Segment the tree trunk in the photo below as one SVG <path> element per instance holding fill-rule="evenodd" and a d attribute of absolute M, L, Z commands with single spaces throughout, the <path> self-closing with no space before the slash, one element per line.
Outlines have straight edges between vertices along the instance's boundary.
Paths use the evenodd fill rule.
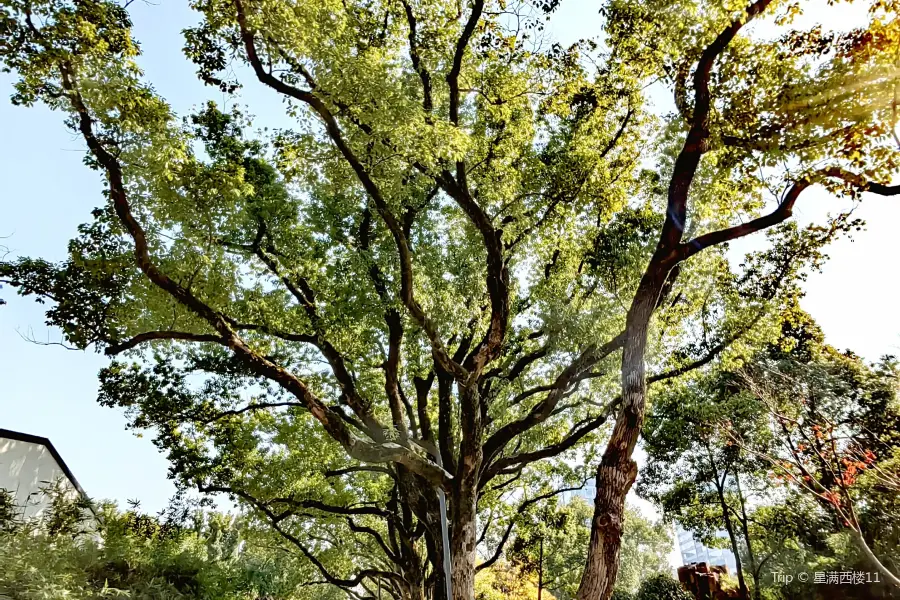
<path fill-rule="evenodd" d="M 577 600 L 608 600 L 612 593 L 619 565 L 618 557 L 624 523 L 624 511 L 625 497 L 637 475 L 637 464 L 628 457 L 624 457 L 619 460 L 606 462 L 604 456 L 604 461 L 598 469 L 597 480 L 598 486 L 586 567 L 576 596 Z"/>
<path fill-rule="evenodd" d="M 544 545 L 543 547 L 544 540 L 542 535 L 540 539 L 539 564 L 538 583 L 538 587 L 537 600 L 542 600 L 543 582 L 543 572 L 544 550 Z"/>
<path fill-rule="evenodd" d="M 861 533 L 852 529 L 852 537 L 857 546 L 863 553 L 869 561 L 884 578 L 889 583 L 900 589 L 900 579 L 887 568 L 877 557 L 868 545 Z"/>
<path fill-rule="evenodd" d="M 460 418 L 462 435 L 452 503 L 451 562 L 451 574 L 452 600 L 474 600 L 474 585 L 477 537 L 476 526 L 478 478 L 482 461 L 482 423 L 478 392 L 476 386 L 466 387 L 460 386 L 461 410 Z"/>
<path fill-rule="evenodd" d="M 761 596 L 760 573 L 758 568 L 755 554 L 752 547 L 751 538 L 749 532 L 748 519 L 746 511 L 746 504 L 740 484 L 738 472 L 735 470 L 735 482 L 741 509 L 741 516 L 740 521 L 742 532 L 747 550 L 747 555 L 754 583 L 753 594 L 754 600 L 760 600 Z"/>
<path fill-rule="evenodd" d="M 649 323 L 670 269 L 655 255 L 641 281 L 628 314 L 622 362 L 622 392 L 623 405 L 597 471 L 595 505 L 590 542 L 585 570 L 576 596 L 577 600 L 608 600 L 612 594 L 619 565 L 619 553 L 624 522 L 625 498 L 637 476 L 637 466 L 632 457 L 643 422 L 646 397 L 645 356 Z"/>
<path fill-rule="evenodd" d="M 475 494 L 464 495 L 458 495 L 454 502 L 451 542 L 451 572 L 452 600 L 474 600 L 474 588 L 476 549 L 476 514 Z"/>
<path fill-rule="evenodd" d="M 741 558 L 735 532 L 730 517 L 730 510 L 725 499 L 724 494 L 723 486 L 720 486 L 717 479 L 716 487 L 723 516 L 724 523 L 727 531 L 735 558 L 740 597 L 745 600 L 749 600 L 749 592 L 746 585 Z"/>

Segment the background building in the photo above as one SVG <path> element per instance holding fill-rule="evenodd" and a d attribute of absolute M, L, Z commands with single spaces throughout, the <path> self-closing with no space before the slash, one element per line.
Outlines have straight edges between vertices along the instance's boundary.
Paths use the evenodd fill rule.
<path fill-rule="evenodd" d="M 66 497 L 76 498 L 80 495 L 86 497 L 78 482 L 49 439 L 37 436 L 0 428 L 0 488 L 12 493 L 17 505 L 21 507 L 25 518 L 39 517 L 51 503 L 44 490 L 58 486 Z"/>
<path fill-rule="evenodd" d="M 592 479 L 578 490 L 563 492 L 560 496 L 560 504 L 569 504 L 574 498 L 579 497 L 587 501 L 589 505 L 593 506 L 596 494 L 596 482 Z"/>
<path fill-rule="evenodd" d="M 683 565 L 704 562 L 710 565 L 724 565 L 728 567 L 730 573 L 736 573 L 736 560 L 732 551 L 724 548 L 709 548 L 694 538 L 693 533 L 676 524 L 676 538 Z M 720 532 L 718 537 L 727 538 L 726 532 Z"/>

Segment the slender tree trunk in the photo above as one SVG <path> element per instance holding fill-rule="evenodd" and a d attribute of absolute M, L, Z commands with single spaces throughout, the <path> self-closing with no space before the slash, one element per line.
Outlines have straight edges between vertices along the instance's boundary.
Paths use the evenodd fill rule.
<path fill-rule="evenodd" d="M 716 486 L 725 525 L 735 557 L 740 597 L 745 600 L 749 600 L 749 592 L 746 585 L 740 553 L 734 528 L 730 516 L 730 510 L 725 499 L 723 486 L 720 486 L 717 479 Z"/>
<path fill-rule="evenodd" d="M 862 551 L 869 561 L 884 578 L 889 583 L 900 589 L 900 578 L 889 570 L 877 557 L 868 545 L 861 533 L 853 529 L 851 535 L 858 548 Z"/>
<path fill-rule="evenodd" d="M 727 477 L 727 467 L 722 475 L 722 481 L 719 480 L 719 475 L 714 457 L 708 442 L 704 442 L 710 466 L 714 476 L 714 483 L 722 512 L 722 516 L 735 558 L 740 597 L 745 600 L 749 600 L 749 592 L 747 588 L 744 576 L 743 567 L 736 536 L 731 520 L 730 509 L 726 501 L 724 494 L 724 488 Z"/>
<path fill-rule="evenodd" d="M 543 563 L 544 557 L 543 534 L 540 540 L 539 563 L 538 586 L 537 600 L 542 600 L 543 580 Z"/>
<path fill-rule="evenodd" d="M 754 600 L 760 600 L 761 596 L 760 573 L 758 568 L 755 554 L 752 547 L 751 538 L 749 532 L 748 519 L 746 511 L 746 505 L 742 490 L 740 485 L 739 476 L 736 470 L 735 475 L 735 481 L 741 509 L 741 514 L 740 523 L 747 550 L 747 556 L 749 563 L 754 584 L 753 591 L 753 596 Z"/>

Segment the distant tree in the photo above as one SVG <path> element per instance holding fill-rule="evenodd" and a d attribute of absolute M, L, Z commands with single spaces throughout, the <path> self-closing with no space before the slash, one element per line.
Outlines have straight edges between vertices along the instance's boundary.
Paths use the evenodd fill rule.
<path fill-rule="evenodd" d="M 702 534 L 710 535 L 709 525 L 726 528 L 734 542 L 734 529 L 722 515 L 732 515 L 745 539 L 744 554 L 757 572 L 766 562 L 779 563 L 791 542 L 826 555 L 830 553 L 823 539 L 835 529 L 822 524 L 830 521 L 881 547 L 889 557 L 897 546 L 898 523 L 893 508 L 897 494 L 896 457 L 900 445 L 896 363 L 890 357 L 871 367 L 850 352 L 840 353 L 825 343 L 822 331 L 795 303 L 781 311 L 781 336 L 767 343 L 745 364 L 711 374 L 660 397 L 647 424 L 648 451 L 655 457 L 641 488 Z M 713 481 L 719 502 L 703 501 L 703 485 L 716 463 L 722 470 L 721 478 Z M 748 511 L 747 479 L 755 483 L 755 507 Z M 697 453 L 696 445 L 680 432 L 679 423 L 707 450 Z M 760 594 L 761 579 L 754 575 L 754 595 Z M 674 481 L 662 474 L 667 468 L 676 472 Z M 857 512 L 854 499 L 866 498 Z M 814 515 L 817 502 L 824 515 Z M 755 542 L 764 548 L 758 554 Z"/>
<path fill-rule="evenodd" d="M 638 494 L 660 506 L 667 518 L 675 520 L 710 546 L 721 546 L 720 532 L 725 531 L 729 546 L 735 557 L 739 593 L 742 598 L 750 598 L 751 590 L 746 580 L 752 577 L 752 596 L 758 600 L 761 596 L 764 560 L 758 559 L 753 539 L 751 515 L 754 491 L 765 487 L 766 462 L 754 454 L 745 451 L 723 432 L 721 425 L 727 421 L 730 429 L 763 446 L 769 438 L 759 406 L 749 398 L 722 390 L 728 374 L 714 373 L 695 381 L 672 387 L 654 397 L 643 435 L 648 464 L 638 481 Z"/>
<path fill-rule="evenodd" d="M 727 430 L 737 444 L 769 461 L 771 477 L 812 498 L 831 516 L 836 530 L 845 529 L 872 566 L 889 582 L 900 589 L 900 579 L 873 551 L 864 534 L 862 512 L 871 499 L 877 504 L 879 495 L 894 499 L 900 494 L 900 408 L 896 400 L 898 370 L 894 361 L 885 361 L 872 370 L 853 354 L 841 355 L 826 347 L 821 354 L 808 362 L 786 359 L 753 362 L 741 371 L 740 379 L 746 391 L 766 409 L 775 443 L 767 449 L 760 449 L 731 429 Z M 895 514 L 893 529 L 897 527 Z"/>
<path fill-rule="evenodd" d="M 575 597 L 580 582 L 581 566 L 585 559 L 593 508 L 582 498 L 576 497 L 564 505 L 546 505 L 532 514 L 529 520 L 518 527 L 516 536 L 506 553 L 509 561 L 527 573 L 540 575 L 544 589 L 549 589 L 558 600 L 569 600 Z M 669 528 L 661 521 L 655 522 L 643 516 L 637 508 L 628 505 L 622 540 L 621 567 L 617 581 L 617 589 L 632 593 L 636 592 L 642 580 L 656 574 L 670 572 L 669 556 L 674 546 Z"/>
<path fill-rule="evenodd" d="M 536 573 L 523 570 L 521 566 L 501 560 L 488 568 L 479 572 L 476 578 L 475 589 L 475 600 L 538 600 L 538 582 Z M 541 593 L 541 600 L 558 600 L 550 591 L 545 589 Z"/>
<path fill-rule="evenodd" d="M 898 451 L 900 416 L 896 400 L 897 373 L 895 364 L 888 359 L 871 368 L 852 353 L 840 354 L 825 343 L 823 333 L 809 315 L 792 302 L 781 311 L 779 337 L 765 344 L 748 362 L 679 384 L 656 396 L 644 431 L 649 464 L 639 483 L 639 493 L 661 504 L 663 510 L 709 543 L 724 528 L 736 558 L 740 591 L 748 594 L 743 572 L 752 574 L 754 598 L 760 598 L 766 582 L 762 576 L 790 554 L 793 543 L 801 555 L 818 553 L 823 558 L 833 554 L 824 539 L 842 526 L 865 543 L 859 546 L 867 556 L 868 543 L 878 544 L 886 557 L 895 554 L 898 524 L 892 508 L 898 487 L 894 457 Z M 832 526 L 812 509 L 796 496 L 808 493 L 831 516 Z M 864 497 L 865 516 L 856 513 L 855 502 Z M 864 528 L 863 521 L 879 522 L 879 526 Z"/>

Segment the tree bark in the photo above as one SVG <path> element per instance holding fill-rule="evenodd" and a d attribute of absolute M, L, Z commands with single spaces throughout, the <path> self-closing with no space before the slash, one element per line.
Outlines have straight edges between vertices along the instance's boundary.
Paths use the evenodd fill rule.
<path fill-rule="evenodd" d="M 476 505 L 474 493 L 458 494 L 454 502 L 451 542 L 451 570 L 452 600 L 474 600 L 474 588 L 476 549 Z"/>
<path fill-rule="evenodd" d="M 623 405 L 596 474 L 596 492 L 592 531 L 585 570 L 576 596 L 577 600 L 607 600 L 611 597 L 619 565 L 619 553 L 624 522 L 625 498 L 637 476 L 637 466 L 632 457 L 643 422 L 647 388 L 644 361 L 649 323 L 666 280 L 673 264 L 665 258 L 665 251 L 662 245 L 653 258 L 638 288 L 627 318 L 622 363 L 622 375 Z"/>
<path fill-rule="evenodd" d="M 451 566 L 451 586 L 452 600 L 474 600 L 474 587 L 477 538 L 476 526 L 478 485 L 478 477 L 481 467 L 483 455 L 482 448 L 482 424 L 477 385 L 459 385 L 459 391 L 461 402 L 460 420 L 462 437 L 452 499 Z"/>

